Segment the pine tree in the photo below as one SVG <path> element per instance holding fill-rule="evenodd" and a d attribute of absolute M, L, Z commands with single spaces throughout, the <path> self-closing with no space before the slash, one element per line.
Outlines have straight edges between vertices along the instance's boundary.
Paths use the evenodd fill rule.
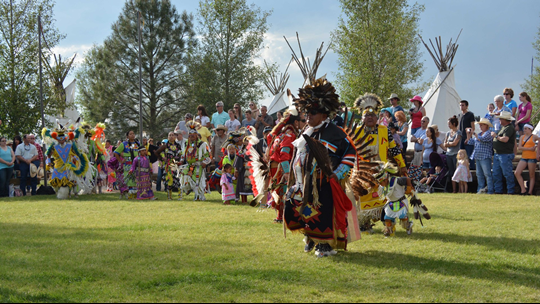
<path fill-rule="evenodd" d="M 246 104 L 250 101 L 259 101 L 263 96 L 263 69 L 254 63 L 254 59 L 258 58 L 263 48 L 264 35 L 268 29 L 267 19 L 271 12 L 262 11 L 254 5 L 248 6 L 245 0 L 200 0 L 198 13 L 200 25 L 199 32 L 202 38 L 200 45 L 191 56 L 187 83 L 191 83 L 188 92 L 190 99 L 197 103 L 203 104 L 208 107 L 213 107 L 217 101 L 223 101 L 225 105 L 225 110 L 232 108 L 234 103 Z"/>
<path fill-rule="evenodd" d="M 410 87 L 421 79 L 423 65 L 419 46 L 418 29 L 419 14 L 424 10 L 423 6 L 416 4 L 409 6 L 406 0 L 340 0 L 342 11 L 338 27 L 332 34 L 333 48 L 338 54 L 339 71 L 336 83 L 343 101 L 351 105 L 358 96 L 368 92 L 377 94 L 385 100 L 392 92 L 403 98 L 416 95 L 420 88 Z"/>
<path fill-rule="evenodd" d="M 186 68 L 186 55 L 195 45 L 193 26 L 193 16 L 185 12 L 179 14 L 174 6 L 167 0 L 134 0 L 127 1 L 119 18 L 112 26 L 112 33 L 101 46 L 94 46 L 77 74 L 79 81 L 79 89 L 78 104 L 82 106 L 84 117 L 94 123 L 101 121 L 107 123 L 107 133 L 121 138 L 128 129 L 138 130 L 139 120 L 139 79 L 137 14 L 141 11 L 143 23 L 141 28 L 142 60 L 142 71 L 143 129 L 151 136 L 163 136 L 169 131 L 173 129 L 181 114 L 193 108 L 193 104 L 185 100 L 185 90 L 184 75 Z"/>

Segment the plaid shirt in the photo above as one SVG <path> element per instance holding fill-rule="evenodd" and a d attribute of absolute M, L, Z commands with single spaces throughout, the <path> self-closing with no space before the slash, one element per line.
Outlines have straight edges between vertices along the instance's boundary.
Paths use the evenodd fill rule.
<path fill-rule="evenodd" d="M 44 154 L 43 156 L 42 148 L 41 146 L 35 143 L 33 145 L 35 146 L 38 152 L 38 158 L 41 163 L 43 160 Z"/>
<path fill-rule="evenodd" d="M 470 158 L 473 160 L 478 160 L 491 159 L 493 155 L 493 138 L 491 137 L 491 133 L 489 131 L 482 133 L 478 134 L 478 137 L 473 137 L 469 140 L 469 144 L 474 144 L 474 150 Z"/>

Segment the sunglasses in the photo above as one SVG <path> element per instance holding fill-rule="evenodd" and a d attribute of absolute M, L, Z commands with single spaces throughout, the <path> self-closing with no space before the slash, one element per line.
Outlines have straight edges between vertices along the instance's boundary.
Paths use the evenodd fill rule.
<path fill-rule="evenodd" d="M 234 109 L 239 109 L 239 107 L 234 107 Z"/>
<path fill-rule="evenodd" d="M 507 96 L 505 95 L 512 95 L 509 93 L 504 93 L 503 95 Z"/>
<path fill-rule="evenodd" d="M 306 121 L 306 119 L 301 119 L 300 121 L 303 123 L 307 122 Z"/>
<path fill-rule="evenodd" d="M 320 113 L 316 110 L 312 110 L 314 109 L 307 111 L 306 113 L 310 115 L 316 115 Z"/>

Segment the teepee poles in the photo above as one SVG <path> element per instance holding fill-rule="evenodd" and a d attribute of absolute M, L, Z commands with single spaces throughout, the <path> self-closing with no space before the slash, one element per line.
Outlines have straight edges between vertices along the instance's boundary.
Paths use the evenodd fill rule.
<path fill-rule="evenodd" d="M 452 63 L 455 57 L 457 50 L 459 46 L 457 43 L 461 34 L 463 29 L 462 29 L 458 35 L 455 42 L 452 42 L 452 38 L 446 47 L 447 48 L 443 54 L 442 40 L 441 36 L 435 38 L 435 45 L 430 38 L 429 41 L 431 45 L 431 49 L 423 39 L 421 35 L 418 35 L 424 45 L 428 51 L 435 63 L 440 73 L 441 72 L 449 71 L 452 67 Z"/>
<path fill-rule="evenodd" d="M 322 42 L 320 47 L 317 49 L 315 57 L 312 64 L 309 59 L 304 56 L 301 45 L 298 32 L 296 33 L 300 54 L 300 58 L 296 53 L 290 44 L 285 36 L 284 37 L 285 40 L 292 52 L 292 56 L 294 60 L 297 64 L 304 78 L 304 84 L 308 84 L 315 80 L 318 69 L 321 63 L 328 51 L 331 45 L 331 42 L 326 49 L 323 54 L 324 42 Z"/>

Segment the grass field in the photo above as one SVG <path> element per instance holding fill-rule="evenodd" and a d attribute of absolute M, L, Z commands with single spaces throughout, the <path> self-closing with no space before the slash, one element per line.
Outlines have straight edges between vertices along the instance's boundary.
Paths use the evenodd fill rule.
<path fill-rule="evenodd" d="M 19 198 L 0 201 L 0 302 L 282 302 L 536 302 L 540 302 L 540 233 L 538 197 L 455 195 L 440 194 L 422 196 L 433 218 L 422 228 L 416 221 L 414 234 L 409 236 L 399 227 L 395 238 L 383 238 L 380 223 L 376 228 L 377 233 L 349 245 L 349 252 L 341 252 L 335 257 L 316 259 L 313 254 L 303 254 L 302 236 L 289 233 L 284 240 L 282 226 L 271 224 L 275 212 L 256 213 L 250 206 L 223 206 L 217 192 L 207 202 L 169 201 L 160 193 L 160 200 L 153 202 L 120 201 L 116 195 L 86 196 L 77 200 L 59 201 L 52 197 Z"/>

